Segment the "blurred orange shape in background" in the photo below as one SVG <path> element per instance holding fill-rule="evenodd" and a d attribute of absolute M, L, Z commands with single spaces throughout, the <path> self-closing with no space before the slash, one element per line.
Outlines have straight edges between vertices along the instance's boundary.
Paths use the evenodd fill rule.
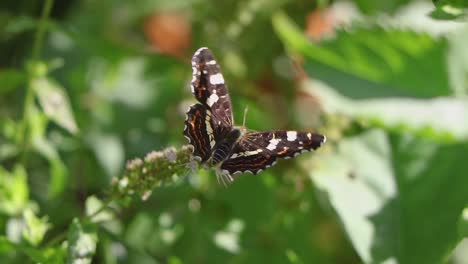
<path fill-rule="evenodd" d="M 175 12 L 155 12 L 146 18 L 144 24 L 144 31 L 145 35 L 150 42 L 152 47 L 156 48 L 161 53 L 181 58 L 183 58 L 186 51 L 190 46 L 191 40 L 191 34 L 192 28 L 187 18 L 184 14 Z"/>

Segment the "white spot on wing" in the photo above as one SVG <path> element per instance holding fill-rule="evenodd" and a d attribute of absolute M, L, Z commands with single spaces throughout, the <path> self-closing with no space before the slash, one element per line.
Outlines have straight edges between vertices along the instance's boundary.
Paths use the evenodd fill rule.
<path fill-rule="evenodd" d="M 307 136 L 310 141 L 311 139 L 311 133 L 307 133 Z"/>
<path fill-rule="evenodd" d="M 210 83 L 213 85 L 224 84 L 224 79 L 221 73 L 216 73 L 218 74 L 211 75 L 210 78 Z"/>
<path fill-rule="evenodd" d="M 215 65 L 218 63 L 214 60 L 212 60 L 205 63 L 208 65 Z"/>
<path fill-rule="evenodd" d="M 219 98 L 217 94 L 216 93 L 212 93 L 208 99 L 207 98 L 207 103 L 210 107 L 215 103 L 217 102 Z"/>
<path fill-rule="evenodd" d="M 203 47 L 199 48 L 195 53 L 194 56 L 198 56 L 203 50 L 207 50 L 209 48 L 205 47 Z"/>
<path fill-rule="evenodd" d="M 247 151 L 239 153 L 235 153 L 230 156 L 230 159 L 233 159 L 238 157 L 249 156 L 255 155 L 264 151 L 261 149 L 256 149 L 258 150 Z"/>
<path fill-rule="evenodd" d="M 269 145 L 266 148 L 270 150 L 275 150 L 277 145 L 281 140 L 282 139 L 278 139 L 274 138 L 269 141 Z"/>
<path fill-rule="evenodd" d="M 295 131 L 288 131 L 287 134 L 287 140 L 290 141 L 295 141 L 297 138 L 297 132 Z"/>

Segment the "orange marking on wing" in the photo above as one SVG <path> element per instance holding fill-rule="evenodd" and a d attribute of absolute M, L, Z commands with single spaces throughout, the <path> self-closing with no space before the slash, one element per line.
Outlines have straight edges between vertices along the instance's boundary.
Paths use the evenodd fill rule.
<path fill-rule="evenodd" d="M 285 154 L 289 148 L 288 147 L 284 147 L 283 150 L 278 152 L 277 154 L 280 155 Z"/>

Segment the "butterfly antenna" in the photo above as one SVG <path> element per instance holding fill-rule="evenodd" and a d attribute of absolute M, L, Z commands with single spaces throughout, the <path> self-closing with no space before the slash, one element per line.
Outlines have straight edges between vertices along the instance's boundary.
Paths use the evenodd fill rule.
<path fill-rule="evenodd" d="M 248 106 L 246 106 L 244 110 L 243 123 L 242 127 L 243 126 L 245 129 L 246 117 L 248 110 Z"/>

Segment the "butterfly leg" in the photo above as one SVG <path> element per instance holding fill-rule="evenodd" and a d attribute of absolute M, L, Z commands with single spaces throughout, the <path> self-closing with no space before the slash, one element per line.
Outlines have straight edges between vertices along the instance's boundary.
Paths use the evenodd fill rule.
<path fill-rule="evenodd" d="M 218 168 L 216 171 L 217 178 L 219 183 L 221 183 L 226 187 L 233 182 L 234 179 L 232 177 L 227 171 L 223 171 Z"/>

